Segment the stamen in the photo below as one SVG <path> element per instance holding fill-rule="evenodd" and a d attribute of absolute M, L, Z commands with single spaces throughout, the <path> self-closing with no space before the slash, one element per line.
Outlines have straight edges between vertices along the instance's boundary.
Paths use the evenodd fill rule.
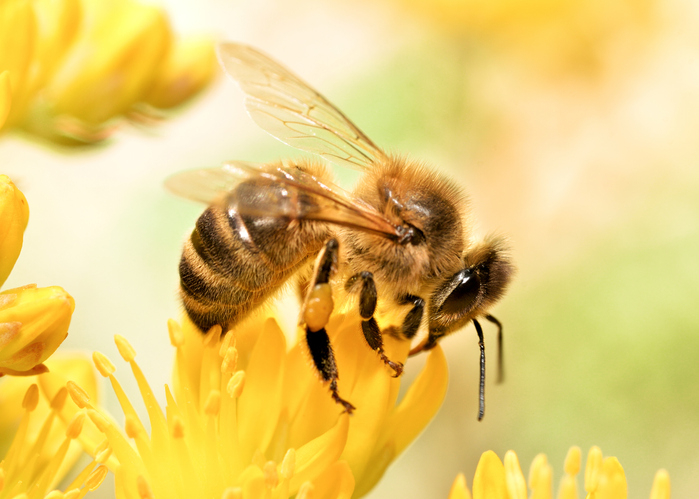
<path fill-rule="evenodd" d="M 117 334 L 114 336 L 114 340 L 120 354 L 125 361 L 129 363 L 133 361 L 136 355 L 136 351 L 130 344 L 123 336 Z"/>
<path fill-rule="evenodd" d="M 268 461 L 263 468 L 263 473 L 265 484 L 269 489 L 273 489 L 277 486 L 279 482 L 279 478 L 276 465 L 273 461 Z"/>
<path fill-rule="evenodd" d="M 312 499 L 313 495 L 314 488 L 311 482 L 304 482 L 299 489 L 297 494 L 296 499 Z"/>
<path fill-rule="evenodd" d="M 589 450 L 585 471 L 584 488 L 588 493 L 592 493 L 597 490 L 603 459 L 601 450 L 598 446 L 594 446 Z"/>
<path fill-rule="evenodd" d="M 669 474 L 665 469 L 661 469 L 656 472 L 650 496 L 650 499 L 670 499 L 670 494 L 671 490 Z"/>
<path fill-rule="evenodd" d="M 225 350 L 225 354 L 222 361 L 221 368 L 221 373 L 234 373 L 237 366 L 238 354 L 238 350 L 234 347 L 230 347 Z"/>
<path fill-rule="evenodd" d="M 221 497 L 221 499 L 241 499 L 243 498 L 242 489 L 239 487 L 230 487 L 226 489 L 225 489 Z"/>
<path fill-rule="evenodd" d="M 538 482 L 541 470 L 544 467 L 548 464 L 546 455 L 542 453 L 536 455 L 531 464 L 528 477 L 528 483 L 530 488 L 534 489 L 538 486 Z"/>
<path fill-rule="evenodd" d="M 61 491 L 57 490 L 53 490 L 46 495 L 45 494 L 44 499 L 65 499 L 65 495 Z"/>
<path fill-rule="evenodd" d="M 577 446 L 572 446 L 569 450 L 565 459 L 564 466 L 564 470 L 566 474 L 570 476 L 574 476 L 578 474 L 580 470 L 581 466 L 581 449 Z"/>
<path fill-rule="evenodd" d="M 33 384 L 27 389 L 22 403 L 22 407 L 29 412 L 35 411 L 39 400 L 39 392 L 37 384 Z"/>
<path fill-rule="evenodd" d="M 505 455 L 504 462 L 506 483 L 508 492 L 509 499 L 527 499 L 527 486 L 517 457 L 514 451 L 509 450 Z"/>
<path fill-rule="evenodd" d="M 170 431 L 171 435 L 174 439 L 180 439 L 184 437 L 185 425 L 182 419 L 179 415 L 174 415 L 171 419 L 170 427 Z"/>
<path fill-rule="evenodd" d="M 103 354 L 100 352 L 94 351 L 92 358 L 95 365 L 100 374 L 104 377 L 108 377 L 115 372 L 115 367 L 111 361 Z"/>
<path fill-rule="evenodd" d="M 78 438 L 82 430 L 85 418 L 85 412 L 78 412 L 73 418 L 69 424 L 66 430 L 66 437 L 72 439 Z"/>
<path fill-rule="evenodd" d="M 239 398 L 242 393 L 244 387 L 245 379 L 245 371 L 237 371 L 230 379 L 227 385 L 227 392 L 231 397 L 235 398 Z"/>
<path fill-rule="evenodd" d="M 290 448 L 286 453 L 282 461 L 280 471 L 283 478 L 288 480 L 292 478 L 295 472 L 296 456 L 296 452 L 294 448 Z"/>
<path fill-rule="evenodd" d="M 215 416 L 219 413 L 221 402 L 221 394 L 219 390 L 211 390 L 204 405 L 204 414 L 211 416 Z"/>
<path fill-rule="evenodd" d="M 56 394 L 52 400 L 50 405 L 52 410 L 58 412 L 62 410 L 68 395 L 68 391 L 65 387 L 61 387 L 61 388 Z"/>
<path fill-rule="evenodd" d="M 167 323 L 168 329 L 171 345 L 177 348 L 184 344 L 184 335 L 180 326 L 179 323 L 172 319 L 169 319 Z"/>
<path fill-rule="evenodd" d="M 106 463 L 106 462 L 112 454 L 112 450 L 110 447 L 106 447 L 106 448 L 97 453 L 95 453 L 95 462 L 102 464 Z"/>
<path fill-rule="evenodd" d="M 79 499 L 81 495 L 81 490 L 76 488 L 69 491 L 64 494 L 64 499 Z"/>
<path fill-rule="evenodd" d="M 125 417 L 125 423 L 124 428 L 127 435 L 128 436 L 133 439 L 136 439 L 140 433 L 142 426 L 139 419 L 130 414 Z"/>
<path fill-rule="evenodd" d="M 204 346 L 208 347 L 218 340 L 221 336 L 222 329 L 220 325 L 214 325 L 205 333 L 204 338 L 204 343 L 203 341 Z"/>
<path fill-rule="evenodd" d="M 81 408 L 91 407 L 89 395 L 78 385 L 74 381 L 69 381 L 66 383 L 66 387 L 71 398 L 76 405 Z"/>
<path fill-rule="evenodd" d="M 220 347 L 219 354 L 223 357 L 225 352 L 231 347 L 235 348 L 236 342 L 235 336 L 232 332 L 231 334 L 227 334 L 222 337 Z"/>
<path fill-rule="evenodd" d="M 149 485 L 143 476 L 139 475 L 136 480 L 138 493 L 141 499 L 156 499 Z"/>
<path fill-rule="evenodd" d="M 103 433 L 107 433 L 108 429 L 109 429 L 110 425 L 109 421 L 102 415 L 94 409 L 88 409 L 87 414 L 91 420 L 97 427 L 99 431 Z"/>
<path fill-rule="evenodd" d="M 108 471 L 107 467 L 103 465 L 100 465 L 90 474 L 85 483 L 85 485 L 89 491 L 93 491 L 97 489 L 101 484 L 104 480 L 107 475 Z"/>

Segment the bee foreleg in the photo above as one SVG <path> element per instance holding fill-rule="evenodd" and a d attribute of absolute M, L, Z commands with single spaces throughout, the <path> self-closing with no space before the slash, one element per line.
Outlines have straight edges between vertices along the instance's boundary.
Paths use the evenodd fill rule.
<path fill-rule="evenodd" d="M 487 320 L 494 324 L 498 327 L 498 374 L 497 383 L 502 383 L 504 380 L 504 363 L 503 356 L 504 358 L 503 343 L 503 328 L 501 322 L 490 314 L 484 316 Z"/>
<path fill-rule="evenodd" d="M 393 362 L 386 356 L 383 347 L 383 339 L 382 334 L 374 315 L 377 303 L 377 292 L 372 272 L 363 271 L 351 277 L 347 282 L 345 287 L 349 292 L 361 279 L 361 288 L 359 292 L 359 309 L 362 320 L 362 330 L 365 338 L 370 347 L 378 353 L 382 361 L 390 367 L 394 372 L 394 377 L 400 376 L 403 371 L 403 364 L 399 362 Z"/>
<path fill-rule="evenodd" d="M 412 304 L 413 306 L 410 311 L 406 314 L 401 327 L 401 334 L 407 339 L 412 339 L 417 332 L 422 321 L 425 304 L 424 300 L 418 296 L 407 294 L 399 300 L 399 304 L 404 305 Z"/>
<path fill-rule="evenodd" d="M 311 282 L 304 301 L 302 317 L 306 325 L 306 341 L 315 367 L 324 382 L 329 384 L 332 397 L 335 402 L 343 406 L 346 413 L 351 413 L 356 408 L 350 403 L 339 396 L 337 383 L 339 378 L 337 366 L 331 343 L 325 328 L 328 322 L 334 306 L 329 280 L 336 271 L 337 266 L 339 246 L 336 239 L 329 239 L 317 258 Z"/>

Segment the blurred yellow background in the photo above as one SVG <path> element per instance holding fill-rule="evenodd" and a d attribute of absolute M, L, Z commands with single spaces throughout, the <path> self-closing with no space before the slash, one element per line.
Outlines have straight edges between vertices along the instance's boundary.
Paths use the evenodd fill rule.
<path fill-rule="evenodd" d="M 210 33 L 218 38 L 246 42 L 267 51 L 325 94 L 381 147 L 422 159 L 455 179 L 469 192 L 477 232 L 508 234 L 518 273 L 509 293 L 493 312 L 505 325 L 506 383 L 495 385 L 495 330 L 486 326 L 488 373 L 485 421 L 477 423 L 478 347 L 471 327 L 443 341 L 451 369 L 450 388 L 439 416 L 411 448 L 394 464 L 370 497 L 445 497 L 457 472 L 464 471 L 470 484 L 477 459 L 484 450 L 516 450 L 524 466 L 539 452 L 546 452 L 559 478 L 567 447 L 599 445 L 607 455 L 616 455 L 626 470 L 630 497 L 646 497 L 656 468 L 668 468 L 675 497 L 691 497 L 699 487 L 699 146 L 699 4 L 679 1 L 635 0 L 498 0 L 491 2 L 437 0 L 242 2 L 163 0 L 176 30 Z M 65 349 L 100 350 L 116 358 L 112 335 L 124 334 L 134 346 L 154 388 L 169 381 L 172 354 L 165 321 L 178 315 L 177 270 L 181 242 L 203 208 L 169 196 L 162 187 L 164 177 L 187 168 L 217 165 L 228 158 L 261 161 L 298 154 L 260 131 L 244 112 L 242 94 L 233 83 L 223 78 L 176 117 L 152 130 L 124 128 L 106 145 L 82 150 L 58 149 L 7 134 L 0 139 L 1 169 L 24 191 L 32 212 L 23 250 L 6 288 L 37 281 L 40 286 L 60 284 L 76 298 L 76 309 Z M 406 376 L 415 376 L 423 358 L 410 363 Z M 348 188 L 354 173 L 335 169 Z M 99 489 L 97 497 L 111 497 L 110 485 Z M 118 414 L 114 399 L 106 403 Z"/>

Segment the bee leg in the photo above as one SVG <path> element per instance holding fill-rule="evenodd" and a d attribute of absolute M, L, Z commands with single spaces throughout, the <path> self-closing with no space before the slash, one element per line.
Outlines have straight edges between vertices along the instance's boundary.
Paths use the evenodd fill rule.
<path fill-rule="evenodd" d="M 377 305 L 377 292 L 372 272 L 364 271 L 351 277 L 347 282 L 345 287 L 349 291 L 361 280 L 361 286 L 359 297 L 359 304 L 360 314 L 362 318 L 362 330 L 365 338 L 370 347 L 378 353 L 382 361 L 390 367 L 394 372 L 394 377 L 400 376 L 403 371 L 403 364 L 399 362 L 393 362 L 386 356 L 383 347 L 383 339 L 381 331 L 376 320 L 373 316 Z"/>
<path fill-rule="evenodd" d="M 324 383 L 328 383 L 333 400 L 344 407 L 345 412 L 351 413 L 356 409 L 353 405 L 339 396 L 337 384 L 339 376 L 334 353 L 325 327 L 328 322 L 334 306 L 331 287 L 329 283 L 330 277 L 336 272 L 339 247 L 337 239 L 329 239 L 316 260 L 311 286 L 309 285 L 304 303 L 302 316 L 306 326 L 306 341 L 315 367 Z"/>
<path fill-rule="evenodd" d="M 478 333 L 478 345 L 481 350 L 481 371 L 480 380 L 478 384 L 478 421 L 482 420 L 485 413 L 485 345 L 483 342 L 483 331 L 480 325 L 476 319 L 473 319 L 473 324 L 476 328 L 476 333 Z"/>
<path fill-rule="evenodd" d="M 417 332 L 422 321 L 425 304 L 424 300 L 418 296 L 407 294 L 399 300 L 399 304 L 404 305 L 412 304 L 413 306 L 405 317 L 401 327 L 401 334 L 407 339 L 412 339 Z"/>
<path fill-rule="evenodd" d="M 498 327 L 498 374 L 497 383 L 502 383 L 504 380 L 504 363 L 503 359 L 504 355 L 503 346 L 503 328 L 501 322 L 490 314 L 485 316 L 486 320 L 487 320 L 494 324 Z"/>

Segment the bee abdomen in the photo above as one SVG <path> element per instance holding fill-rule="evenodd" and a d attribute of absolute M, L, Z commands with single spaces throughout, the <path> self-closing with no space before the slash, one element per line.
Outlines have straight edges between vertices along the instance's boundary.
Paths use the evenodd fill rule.
<path fill-rule="evenodd" d="M 313 254 L 319 250 L 327 234 L 327 230 L 320 230 L 312 223 L 296 221 L 285 217 L 245 216 L 237 212 L 236 188 L 225 204 L 210 206 L 197 221 L 196 227 L 185 244 L 180 264 L 180 293 L 186 310 L 191 320 L 204 332 L 218 323 L 226 330 L 243 318 L 276 290 Z"/>

